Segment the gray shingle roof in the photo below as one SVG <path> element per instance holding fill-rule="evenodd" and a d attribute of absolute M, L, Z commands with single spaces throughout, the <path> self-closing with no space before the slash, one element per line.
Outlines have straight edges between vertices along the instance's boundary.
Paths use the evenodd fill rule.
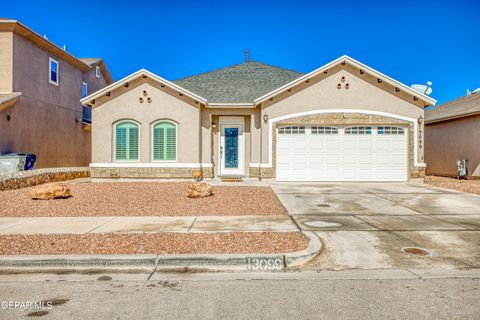
<path fill-rule="evenodd" d="M 480 113 L 480 93 L 476 93 L 456 99 L 438 106 L 425 111 L 425 118 L 426 122 L 440 121 L 440 120 L 452 118 L 458 118 L 463 116 L 467 116 L 473 113 Z"/>
<path fill-rule="evenodd" d="M 209 103 L 252 103 L 254 99 L 258 98 L 286 84 L 303 75 L 303 73 L 274 66 L 251 60 L 242 63 L 193 76 L 182 78 L 172 82 L 202 97 L 207 99 Z"/>

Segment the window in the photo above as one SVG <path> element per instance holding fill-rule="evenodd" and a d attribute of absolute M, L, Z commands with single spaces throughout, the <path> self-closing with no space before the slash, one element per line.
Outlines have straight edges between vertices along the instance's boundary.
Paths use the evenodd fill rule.
<path fill-rule="evenodd" d="M 88 87 L 87 83 L 83 82 L 82 87 L 82 98 L 86 97 L 88 94 Z"/>
<path fill-rule="evenodd" d="M 377 134 L 382 135 L 403 135 L 404 133 L 404 129 L 399 127 L 385 126 L 380 126 L 382 127 L 377 127 Z"/>
<path fill-rule="evenodd" d="M 58 85 L 59 83 L 59 66 L 58 61 L 50 57 L 49 60 L 49 81 L 51 84 Z"/>
<path fill-rule="evenodd" d="M 176 161 L 177 155 L 177 130 L 176 125 L 170 122 L 165 121 L 161 121 L 153 125 L 153 161 Z"/>
<path fill-rule="evenodd" d="M 368 126 L 369 127 L 361 126 L 357 126 L 359 127 L 354 127 L 346 128 L 345 130 L 345 134 L 358 135 L 370 135 L 372 132 L 372 128 Z"/>
<path fill-rule="evenodd" d="M 99 66 L 96 66 L 95 73 L 96 77 L 99 78 L 100 76 L 100 70 Z"/>
<path fill-rule="evenodd" d="M 311 129 L 311 134 L 319 134 L 323 135 L 328 134 L 326 135 L 334 134 L 338 134 L 338 128 L 325 126 L 312 126 Z"/>
<path fill-rule="evenodd" d="M 118 123 L 115 127 L 115 161 L 139 161 L 139 126 L 135 123 L 131 121 L 125 121 Z"/>
<path fill-rule="evenodd" d="M 280 127 L 278 131 L 279 134 L 305 134 L 305 127 L 303 126 L 286 126 L 284 127 Z"/>

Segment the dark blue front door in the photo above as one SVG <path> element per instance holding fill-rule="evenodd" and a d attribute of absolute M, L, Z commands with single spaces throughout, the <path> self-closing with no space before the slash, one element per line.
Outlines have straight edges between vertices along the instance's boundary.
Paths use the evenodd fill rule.
<path fill-rule="evenodd" d="M 225 128 L 225 168 L 238 168 L 238 140 L 239 128 Z"/>

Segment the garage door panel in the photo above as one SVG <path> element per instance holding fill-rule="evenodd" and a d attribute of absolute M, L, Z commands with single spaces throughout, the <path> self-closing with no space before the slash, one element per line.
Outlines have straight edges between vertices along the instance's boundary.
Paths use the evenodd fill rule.
<path fill-rule="evenodd" d="M 373 160 L 373 155 L 371 154 L 360 154 L 358 157 L 358 163 L 361 164 L 366 164 L 371 165 L 371 164 Z"/>
<path fill-rule="evenodd" d="M 277 157 L 277 163 L 280 165 L 289 165 L 291 156 L 287 154 L 278 154 Z"/>
<path fill-rule="evenodd" d="M 340 149 L 341 141 L 338 139 L 327 139 L 325 142 L 325 147 L 326 151 L 336 150 Z"/>
<path fill-rule="evenodd" d="M 339 163 L 340 156 L 337 154 L 326 154 L 325 157 L 325 164 L 335 164 L 335 165 Z"/>
<path fill-rule="evenodd" d="M 293 141 L 292 139 L 293 148 L 296 149 L 301 149 L 303 151 L 306 147 L 307 143 L 306 139 L 294 139 Z"/>
<path fill-rule="evenodd" d="M 310 142 L 309 146 L 311 151 L 313 152 L 318 151 L 322 151 L 323 147 L 323 143 L 324 141 L 320 139 L 311 139 Z"/>
<path fill-rule="evenodd" d="M 293 157 L 293 164 L 296 165 L 303 165 L 307 164 L 307 154 L 295 154 Z"/>
<path fill-rule="evenodd" d="M 322 154 L 310 154 L 309 162 L 314 165 L 319 164 L 323 164 L 323 158 L 324 158 Z"/>
<path fill-rule="evenodd" d="M 408 152 L 407 145 L 407 135 L 383 134 L 377 134 L 377 130 L 372 130 L 372 134 L 351 134 L 345 135 L 343 130 L 339 130 L 334 134 L 322 134 L 318 131 L 313 134 L 307 126 L 305 132 L 294 134 L 281 134 L 277 136 L 277 180 L 292 181 L 405 181 L 407 177 Z"/>
<path fill-rule="evenodd" d="M 350 165 L 358 163 L 357 162 L 357 154 L 344 154 L 343 157 L 343 164 L 350 164 Z"/>

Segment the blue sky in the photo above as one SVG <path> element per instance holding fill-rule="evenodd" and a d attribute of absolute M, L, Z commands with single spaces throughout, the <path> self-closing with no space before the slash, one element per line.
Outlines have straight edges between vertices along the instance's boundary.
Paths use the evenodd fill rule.
<path fill-rule="evenodd" d="M 406 84 L 433 82 L 433 97 L 442 103 L 464 95 L 466 90 L 480 87 L 480 18 L 480 0 L 461 1 L 301 1 L 249 1 L 188 1 L 89 1 L 2 1 L 0 16 L 16 19 L 60 46 L 66 44 L 68 51 L 78 57 L 104 57 L 113 76 L 117 80 L 141 68 L 145 68 L 167 79 L 172 80 L 244 61 L 243 49 L 249 49 L 252 59 L 304 72 L 309 72 L 344 54 L 348 55 Z"/>

